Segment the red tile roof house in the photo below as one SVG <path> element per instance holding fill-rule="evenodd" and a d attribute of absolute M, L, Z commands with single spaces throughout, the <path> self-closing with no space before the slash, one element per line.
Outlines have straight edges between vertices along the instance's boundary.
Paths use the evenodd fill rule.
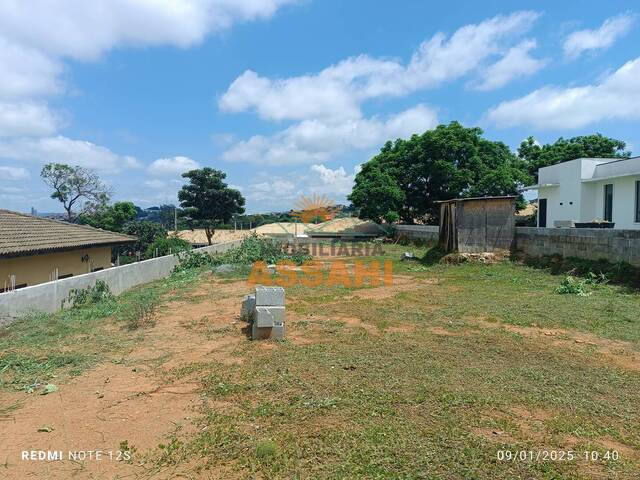
<path fill-rule="evenodd" d="M 67 223 L 60 221 L 23 214 L 6 210 L 0 210 L 0 292 L 6 291 L 110 268 L 113 247 L 136 242 L 136 237 L 102 230 L 87 226 Z"/>

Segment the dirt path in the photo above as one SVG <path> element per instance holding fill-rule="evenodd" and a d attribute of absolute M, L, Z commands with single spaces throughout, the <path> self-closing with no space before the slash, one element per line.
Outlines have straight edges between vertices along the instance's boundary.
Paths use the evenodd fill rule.
<path fill-rule="evenodd" d="M 10 404 L 17 400 L 23 402 L 22 406 L 0 418 L 0 479 L 63 479 L 159 478 L 169 478 L 153 469 L 143 454 L 157 447 L 176 428 L 189 428 L 194 411 L 200 404 L 198 392 L 199 384 L 184 378 L 174 380 L 169 374 L 171 369 L 196 362 L 213 361 L 232 363 L 241 361 L 233 352 L 247 340 L 242 330 L 245 324 L 237 319 L 241 297 L 250 290 L 245 282 L 224 283 L 211 279 L 204 282 L 184 301 L 172 302 L 162 307 L 155 326 L 145 333 L 145 339 L 120 363 L 104 363 L 72 380 L 58 382 L 59 391 L 48 395 L 2 394 L 2 404 Z M 61 451 L 63 461 L 21 460 L 24 451 Z M 101 460 L 69 461 L 69 451 L 102 452 Z M 123 441 L 132 451 L 132 462 L 117 461 L 118 451 L 122 451 Z M 38 429 L 52 429 L 49 433 Z"/>

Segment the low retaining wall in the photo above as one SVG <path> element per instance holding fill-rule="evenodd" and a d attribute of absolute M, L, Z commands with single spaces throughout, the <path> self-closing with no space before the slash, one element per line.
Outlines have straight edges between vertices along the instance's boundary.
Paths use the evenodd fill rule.
<path fill-rule="evenodd" d="M 640 230 L 593 229 L 559 228 L 515 227 L 515 250 L 519 251 L 531 256 L 558 255 L 594 260 L 604 259 L 613 262 L 624 261 L 636 266 L 640 266 Z M 438 241 L 439 226 L 408 225 L 396 225 L 396 237 L 415 240 L 432 241 Z"/>
<path fill-rule="evenodd" d="M 592 260 L 606 259 L 611 262 L 624 261 L 636 266 L 640 266 L 640 230 L 592 229 L 557 228 L 516 227 L 515 249 L 531 256 L 538 256 L 559 254 L 565 257 L 574 257 Z"/>
<path fill-rule="evenodd" d="M 439 238 L 439 226 L 415 225 L 395 225 L 396 237 L 401 239 L 412 240 L 435 241 L 437 242 Z"/>
<path fill-rule="evenodd" d="M 179 262 L 178 255 L 168 255 L 135 263 L 59 280 L 32 286 L 9 292 L 0 293 L 0 325 L 11 323 L 15 318 L 33 311 L 52 313 L 61 309 L 63 301 L 68 298 L 70 292 L 74 289 L 83 289 L 94 285 L 99 280 L 105 281 L 113 294 L 117 295 L 135 286 L 155 281 L 169 276 L 174 268 Z M 195 249 L 194 251 L 213 254 L 223 252 L 240 244 L 240 240 L 237 240 Z"/>

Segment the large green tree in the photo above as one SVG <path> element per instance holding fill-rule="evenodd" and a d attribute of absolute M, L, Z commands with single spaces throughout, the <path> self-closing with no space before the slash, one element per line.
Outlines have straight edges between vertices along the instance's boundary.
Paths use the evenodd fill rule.
<path fill-rule="evenodd" d="M 355 186 L 350 198 L 354 205 L 360 209 L 360 216 L 378 221 L 386 214 L 380 212 L 392 206 L 402 221 L 411 223 L 416 220 L 435 222 L 439 217 L 438 201 L 459 197 L 494 195 L 519 195 L 518 189 L 530 181 L 522 161 L 515 156 L 504 143 L 484 139 L 480 128 L 466 128 L 456 121 L 447 125 L 441 125 L 420 135 L 414 135 L 408 140 L 399 139 L 394 142 L 387 142 L 378 154 L 365 164 L 360 172 L 356 175 Z M 381 203 L 381 207 L 368 205 L 371 198 Z M 525 203 L 519 196 L 519 207 Z"/>
<path fill-rule="evenodd" d="M 135 236 L 139 239 L 134 246 L 134 250 L 143 254 L 148 250 L 150 245 L 154 243 L 158 239 L 166 238 L 167 233 L 164 227 L 159 223 L 144 220 L 142 221 L 131 221 L 124 225 L 123 229 L 123 233 Z"/>
<path fill-rule="evenodd" d="M 216 226 L 229 222 L 235 214 L 240 214 L 244 213 L 245 200 L 239 191 L 228 187 L 224 181 L 226 174 L 221 171 L 206 167 L 202 169 L 191 170 L 182 174 L 189 182 L 182 187 L 178 194 L 178 198 L 186 219 L 191 227 L 204 228 L 210 246 Z"/>
<path fill-rule="evenodd" d="M 55 163 L 49 163 L 44 166 L 41 172 L 41 176 L 46 185 L 54 190 L 50 197 L 60 201 L 63 205 L 69 222 L 73 221 L 76 217 L 74 209 L 79 203 L 84 202 L 88 205 L 94 206 L 103 205 L 107 203 L 111 194 L 109 188 L 101 181 L 99 177 L 94 171 L 78 166 L 70 166 L 65 164 Z"/>
<path fill-rule="evenodd" d="M 538 178 L 538 169 L 578 158 L 626 158 L 630 156 L 630 152 L 625 150 L 626 146 L 624 141 L 606 137 L 598 133 L 586 136 L 579 136 L 568 139 L 560 138 L 555 142 L 551 144 L 540 145 L 533 137 L 529 137 L 521 143 L 518 149 L 518 156 L 524 163 L 526 169 L 536 182 Z"/>
<path fill-rule="evenodd" d="M 405 200 L 405 195 L 394 176 L 379 162 L 370 161 L 366 163 L 356 177 L 353 190 L 349 197 L 353 204 L 360 207 L 360 216 L 380 223 L 384 221 L 391 223 L 398 219 Z"/>
<path fill-rule="evenodd" d="M 125 224 L 134 220 L 137 214 L 135 206 L 132 202 L 116 202 L 112 205 L 101 205 L 92 212 L 82 213 L 78 216 L 78 223 L 86 224 L 94 227 L 116 232 L 122 232 Z"/>

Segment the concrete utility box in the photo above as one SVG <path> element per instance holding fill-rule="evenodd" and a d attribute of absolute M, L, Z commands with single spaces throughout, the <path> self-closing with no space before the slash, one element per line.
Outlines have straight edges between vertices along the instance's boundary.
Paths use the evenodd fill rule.
<path fill-rule="evenodd" d="M 249 295 L 244 298 L 241 311 L 241 318 L 246 321 L 251 322 L 252 339 L 273 339 L 282 340 L 285 336 L 285 293 L 283 287 L 271 287 L 257 286 L 255 295 Z"/>
<path fill-rule="evenodd" d="M 255 290 L 255 298 L 257 306 L 285 306 L 285 293 L 284 288 L 280 287 L 273 287 L 257 286 Z"/>
<path fill-rule="evenodd" d="M 445 252 L 475 253 L 494 252 L 509 252 L 512 248 L 515 236 L 515 196 L 504 196 L 500 197 L 484 197 L 455 199 L 439 202 L 441 206 L 440 231 L 439 244 Z"/>

